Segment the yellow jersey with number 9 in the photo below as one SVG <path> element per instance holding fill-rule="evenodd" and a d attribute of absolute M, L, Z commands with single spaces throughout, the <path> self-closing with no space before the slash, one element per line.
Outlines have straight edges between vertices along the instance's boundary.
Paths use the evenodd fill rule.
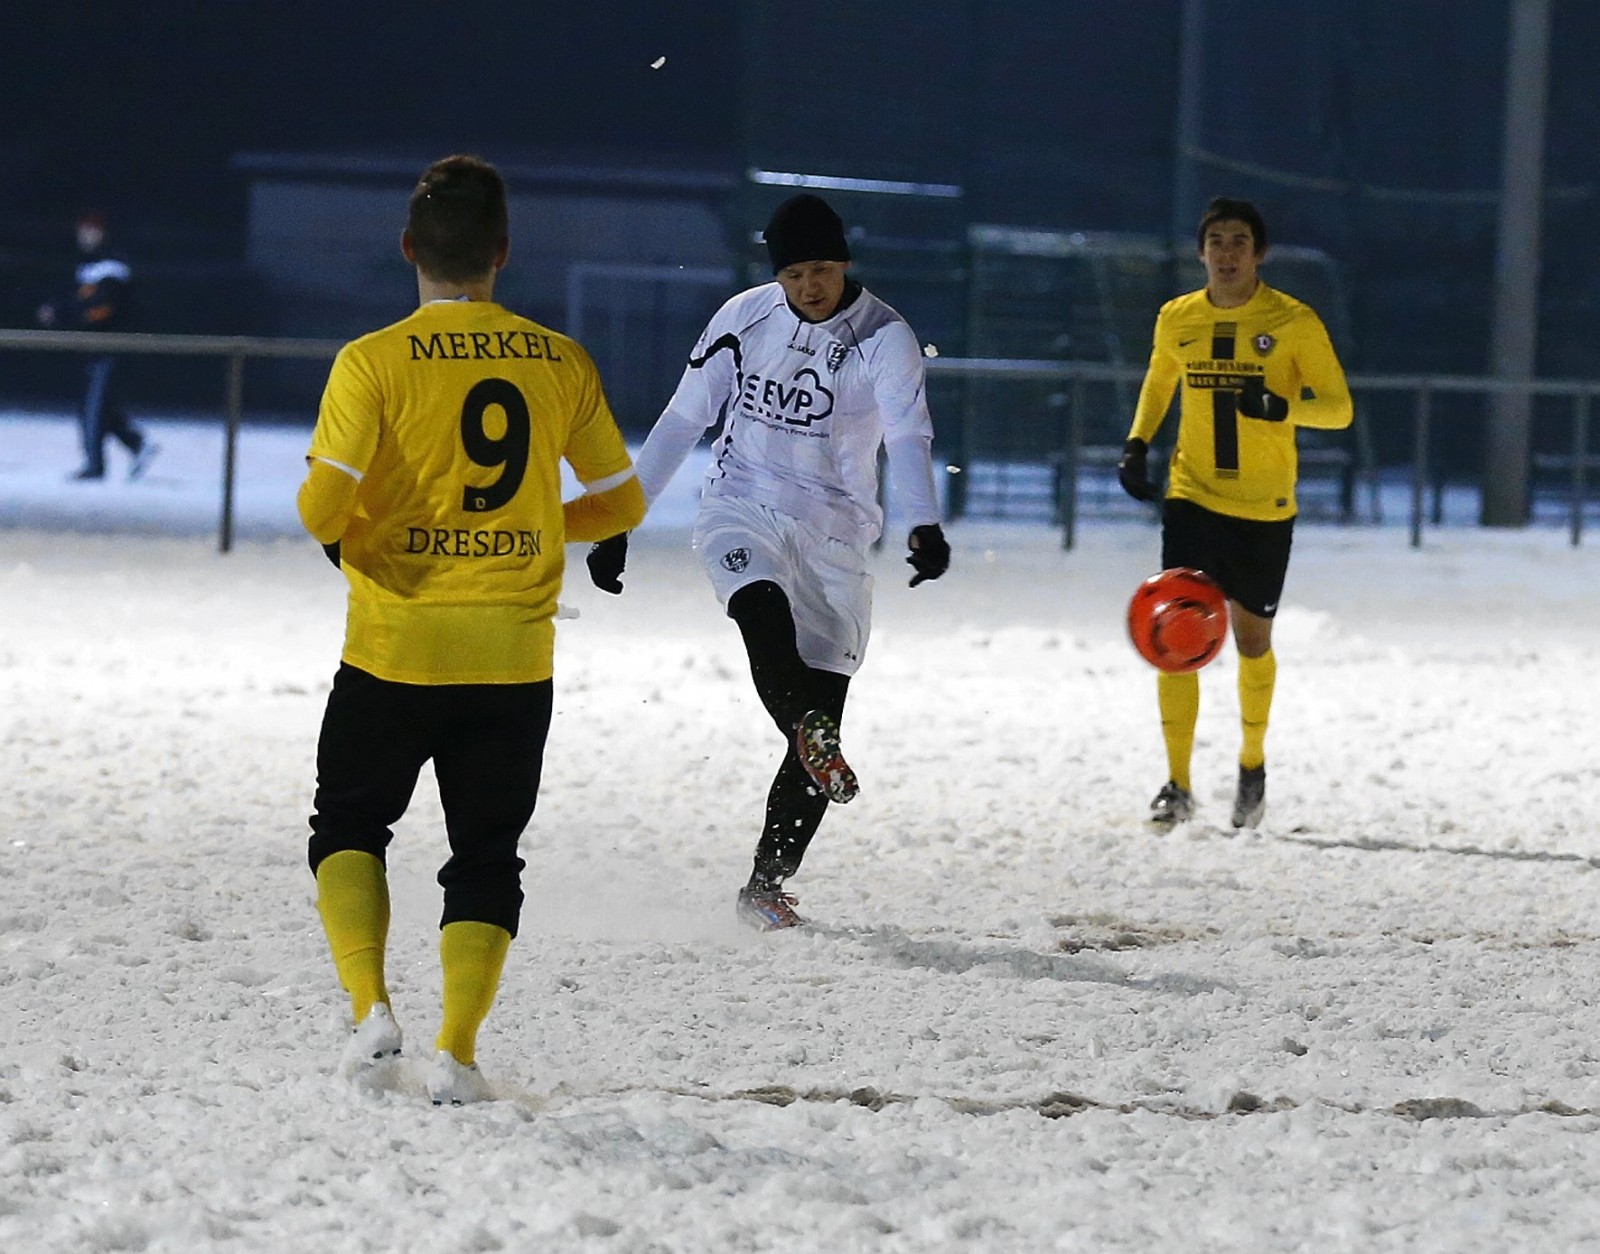
<path fill-rule="evenodd" d="M 342 566 L 350 584 L 344 661 L 386 680 L 418 684 L 537 682 L 552 676 L 555 610 L 565 562 L 560 462 L 565 459 L 585 485 L 626 473 L 632 465 L 591 359 L 575 341 L 490 302 L 460 300 L 425 303 L 410 317 L 345 345 L 332 366 L 308 454 L 359 479 L 353 516 L 341 540 Z"/>
<path fill-rule="evenodd" d="M 1130 436 L 1150 442 L 1163 422 L 1175 388 L 1181 384 L 1179 427 L 1170 469 L 1167 496 L 1186 499 L 1221 514 L 1264 522 L 1294 517 L 1297 470 L 1296 428 L 1342 429 L 1350 424 L 1354 409 L 1345 376 L 1321 320 L 1309 306 L 1262 283 L 1242 307 L 1218 308 L 1203 289 L 1168 301 L 1157 315 L 1150 365 L 1141 390 Z M 1288 418 L 1283 422 L 1247 417 L 1238 411 L 1239 391 L 1251 375 L 1262 377 L 1266 389 L 1288 400 Z"/>

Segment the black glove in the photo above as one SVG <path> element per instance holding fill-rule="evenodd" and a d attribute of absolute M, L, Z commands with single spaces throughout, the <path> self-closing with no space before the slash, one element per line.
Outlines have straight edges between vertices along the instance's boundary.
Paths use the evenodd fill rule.
<path fill-rule="evenodd" d="M 342 569 L 341 560 L 341 549 L 340 542 L 336 541 L 322 546 L 324 553 L 336 569 Z"/>
<path fill-rule="evenodd" d="M 1273 422 L 1283 422 L 1288 416 L 1289 406 L 1287 398 L 1267 390 L 1263 375 L 1249 375 L 1244 378 L 1238 393 L 1237 411 L 1241 416 Z"/>
<path fill-rule="evenodd" d="M 625 532 L 596 543 L 590 548 L 586 561 L 592 582 L 597 588 L 612 594 L 620 594 L 624 588 L 620 578 L 626 566 L 628 540 Z"/>
<path fill-rule="evenodd" d="M 1143 439 L 1131 438 L 1124 443 L 1122 455 L 1117 467 L 1119 482 L 1126 493 L 1137 501 L 1152 501 L 1157 499 L 1159 491 L 1149 478 L 1147 462 L 1148 444 Z"/>
<path fill-rule="evenodd" d="M 914 588 L 923 581 L 938 579 L 949 569 L 951 552 L 940 525 L 936 523 L 916 526 L 911 531 L 908 539 L 909 555 L 906 560 L 916 572 L 908 585 Z"/>

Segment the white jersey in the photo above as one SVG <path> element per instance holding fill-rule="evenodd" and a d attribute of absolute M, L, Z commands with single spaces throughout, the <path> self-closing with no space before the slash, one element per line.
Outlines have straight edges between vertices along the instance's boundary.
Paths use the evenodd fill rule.
<path fill-rule="evenodd" d="M 885 447 L 898 499 L 912 526 L 940 522 L 931 458 L 932 431 L 921 351 L 911 328 L 895 310 L 852 281 L 847 287 L 844 306 L 825 322 L 808 323 L 788 305 L 781 285 L 775 282 L 745 291 L 726 302 L 703 331 L 673 397 L 647 439 L 635 467 L 648 501 L 654 501 L 706 430 L 725 419 L 705 484 L 706 497 L 733 497 L 758 502 L 825 535 L 853 544 L 870 544 L 882 531 L 883 515 L 878 499 L 878 451 Z"/>

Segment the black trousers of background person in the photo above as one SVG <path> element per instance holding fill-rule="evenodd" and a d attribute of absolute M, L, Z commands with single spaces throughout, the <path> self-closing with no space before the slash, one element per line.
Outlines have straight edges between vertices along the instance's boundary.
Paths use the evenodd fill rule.
<path fill-rule="evenodd" d="M 407 810 L 423 763 L 433 761 L 451 855 L 437 875 L 445 894 L 441 924 L 472 920 L 499 926 L 516 936 L 523 897 L 517 844 L 534 811 L 553 706 L 553 682 L 424 686 L 386 681 L 347 664 L 340 664 L 326 707 L 317 752 L 317 783 L 308 852 L 312 873 L 331 854 L 346 850 L 365 851 L 385 861 L 393 825 Z"/>
<path fill-rule="evenodd" d="M 122 404 L 116 378 L 116 361 L 111 356 L 91 357 L 85 366 L 85 389 L 80 408 L 80 431 L 85 459 L 83 472 L 95 476 L 103 475 L 105 470 L 104 444 L 107 437 L 115 437 L 133 454 L 137 455 L 144 448 L 145 436 L 131 421 Z"/>
<path fill-rule="evenodd" d="M 808 711 L 822 708 L 841 724 L 850 677 L 808 666 L 798 653 L 792 607 L 781 587 L 769 581 L 759 581 L 739 589 L 728 600 L 727 611 L 742 632 L 757 693 L 785 740 L 786 752 L 769 790 L 763 828 L 754 859 L 753 879 L 776 885 L 797 872 L 829 803 L 800 762 L 794 734 L 799 719 Z"/>

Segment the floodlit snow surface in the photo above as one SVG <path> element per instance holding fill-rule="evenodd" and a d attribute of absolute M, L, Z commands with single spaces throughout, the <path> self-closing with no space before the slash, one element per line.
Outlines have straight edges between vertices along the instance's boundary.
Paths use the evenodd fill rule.
<path fill-rule="evenodd" d="M 348 1025 L 316 916 L 304 848 L 317 727 L 342 636 L 343 582 L 292 523 L 305 431 L 248 431 L 240 449 L 241 543 L 223 556 L 214 539 L 220 442 L 212 429 L 158 427 L 164 453 L 140 484 L 64 485 L 75 458 L 68 427 L 14 416 L 0 427 L 0 972 L 0 1251 L 820 1251 L 1553 1251 L 1600 1247 L 1600 906 L 1595 644 L 1600 535 L 1575 550 L 1561 531 L 1432 530 L 1414 552 L 1402 527 L 1301 527 L 1280 623 L 1267 819 L 1258 833 L 1225 826 L 1239 733 L 1232 649 L 1203 673 L 1195 822 L 1163 836 L 1140 815 L 1165 775 L 1151 676 L 1122 636 L 1125 598 L 1156 562 L 1156 530 L 1137 521 L 1086 521 L 1071 553 L 1043 526 L 955 524 L 949 577 L 911 592 L 897 544 L 877 556 L 876 631 L 843 728 L 862 795 L 830 813 L 793 888 L 813 929 L 756 936 L 733 917 L 779 744 L 753 694 L 739 643 L 686 547 L 688 484 L 635 539 L 623 597 L 600 595 L 573 560 L 558 650 L 557 703 L 539 810 L 525 839 L 527 907 L 478 1056 L 497 1100 L 460 1109 L 429 1106 L 419 1075 L 437 1026 L 440 810 L 428 775 L 392 846 L 391 988 L 408 1051 L 388 1086 L 357 1091 L 333 1075 Z"/>

